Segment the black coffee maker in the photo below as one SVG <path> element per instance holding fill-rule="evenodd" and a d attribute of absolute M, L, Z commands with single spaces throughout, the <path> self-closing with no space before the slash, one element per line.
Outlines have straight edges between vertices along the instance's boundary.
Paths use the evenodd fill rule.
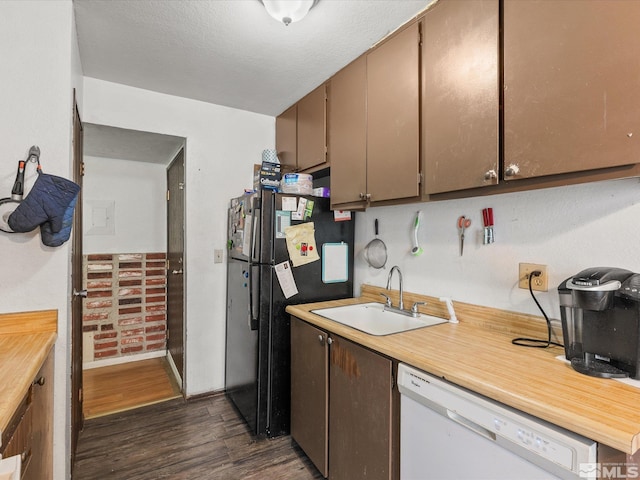
<path fill-rule="evenodd" d="M 584 270 L 562 282 L 558 288 L 566 358 L 576 371 L 591 376 L 609 378 L 629 377 L 640 379 L 640 275 L 621 268 L 597 267 Z"/>

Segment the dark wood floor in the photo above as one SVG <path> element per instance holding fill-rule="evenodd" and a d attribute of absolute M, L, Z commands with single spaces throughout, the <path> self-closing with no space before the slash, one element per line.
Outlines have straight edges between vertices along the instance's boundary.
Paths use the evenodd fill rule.
<path fill-rule="evenodd" d="M 161 479 L 184 480 L 213 479 L 220 480 L 263 479 L 296 480 L 318 479 L 323 478 L 289 436 L 272 439 L 254 439 L 230 402 L 223 394 L 212 397 L 188 401 L 178 399 L 130 411 L 88 420 L 80 436 L 73 475 L 74 480 L 116 479 L 121 480 L 157 480 Z"/>

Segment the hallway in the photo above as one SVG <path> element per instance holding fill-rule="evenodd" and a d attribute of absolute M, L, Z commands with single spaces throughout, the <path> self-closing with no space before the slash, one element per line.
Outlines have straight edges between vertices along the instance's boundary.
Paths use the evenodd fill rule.
<path fill-rule="evenodd" d="M 83 411 L 85 419 L 89 419 L 137 408 L 181 397 L 180 388 L 165 356 L 150 359 L 84 370 L 83 374 L 84 394 Z"/>

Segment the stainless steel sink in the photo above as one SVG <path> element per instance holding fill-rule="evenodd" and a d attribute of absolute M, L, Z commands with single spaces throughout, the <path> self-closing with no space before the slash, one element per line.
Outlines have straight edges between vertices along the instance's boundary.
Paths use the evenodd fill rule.
<path fill-rule="evenodd" d="M 329 319 L 372 335 L 380 336 L 394 334 L 447 322 L 446 319 L 428 315 L 422 314 L 415 318 L 386 310 L 383 304 L 373 302 L 369 303 L 326 308 L 313 310 L 311 312 Z"/>

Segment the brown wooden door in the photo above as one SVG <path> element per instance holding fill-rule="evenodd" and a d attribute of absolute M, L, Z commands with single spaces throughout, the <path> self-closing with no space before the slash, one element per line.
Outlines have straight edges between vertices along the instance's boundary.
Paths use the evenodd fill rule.
<path fill-rule="evenodd" d="M 367 139 L 366 108 L 367 101 L 366 92 L 367 75 L 366 70 L 366 56 L 361 56 L 355 61 L 334 75 L 330 80 L 328 100 L 328 152 L 331 169 L 330 185 L 332 206 L 356 202 L 362 202 L 367 191 L 366 176 L 367 155 L 366 148 Z"/>
<path fill-rule="evenodd" d="M 423 70 L 422 131 L 424 162 L 425 190 L 426 194 L 454 191 L 498 183 L 499 107 L 499 0 L 478 0 L 470 2 L 449 1 L 440 2 L 427 12 L 423 20 L 422 65 Z"/>
<path fill-rule="evenodd" d="M 82 223 L 83 209 L 83 191 L 81 187 L 76 203 L 72 231 L 72 262 L 71 281 L 73 293 L 71 297 L 71 317 L 72 324 L 71 345 L 71 466 L 73 467 L 79 434 L 83 427 L 83 372 L 82 357 L 83 343 L 82 314 L 83 304 L 82 300 L 83 284 L 83 227 Z M 82 187 L 83 173 L 83 129 L 77 105 L 74 90 L 73 121 L 73 181 Z"/>
<path fill-rule="evenodd" d="M 506 176 L 506 180 L 580 171 L 636 163 L 640 157 L 640 135 L 638 118 L 640 66 L 640 43 L 637 38 L 640 21 L 640 2 L 623 0 L 563 1 L 504 0 L 504 156 L 505 168 L 515 164 L 519 170 L 518 175 Z"/>
<path fill-rule="evenodd" d="M 326 479 L 328 471 L 328 350 L 327 340 L 328 334 L 296 318 L 292 318 L 291 323 L 291 436 L 305 452 L 309 458 Z"/>
<path fill-rule="evenodd" d="M 325 165 L 327 160 L 326 137 L 326 102 L 327 96 L 326 89 L 326 85 L 323 84 L 311 92 L 300 100 L 297 104 L 297 170 L 304 171 L 310 168 Z"/>
<path fill-rule="evenodd" d="M 332 342 L 330 346 L 330 370 L 329 471 L 331 480 L 349 480 L 367 478 L 379 480 L 393 478 L 392 429 L 392 361 L 354 343 L 331 335 Z"/>
<path fill-rule="evenodd" d="M 292 106 L 276 117 L 276 150 L 281 164 L 287 166 L 292 170 L 297 168 L 297 104 Z"/>
<path fill-rule="evenodd" d="M 167 333 L 167 348 L 177 370 L 181 377 L 183 392 L 186 384 L 184 364 L 184 276 L 185 272 L 184 251 L 184 222 L 185 162 L 184 149 L 181 149 L 168 168 L 167 175 L 168 200 L 167 205 Z"/>
<path fill-rule="evenodd" d="M 420 73 L 419 24 L 415 23 L 367 54 L 367 191 L 371 196 L 371 202 L 419 196 L 419 179 L 420 167 L 419 144 Z"/>

